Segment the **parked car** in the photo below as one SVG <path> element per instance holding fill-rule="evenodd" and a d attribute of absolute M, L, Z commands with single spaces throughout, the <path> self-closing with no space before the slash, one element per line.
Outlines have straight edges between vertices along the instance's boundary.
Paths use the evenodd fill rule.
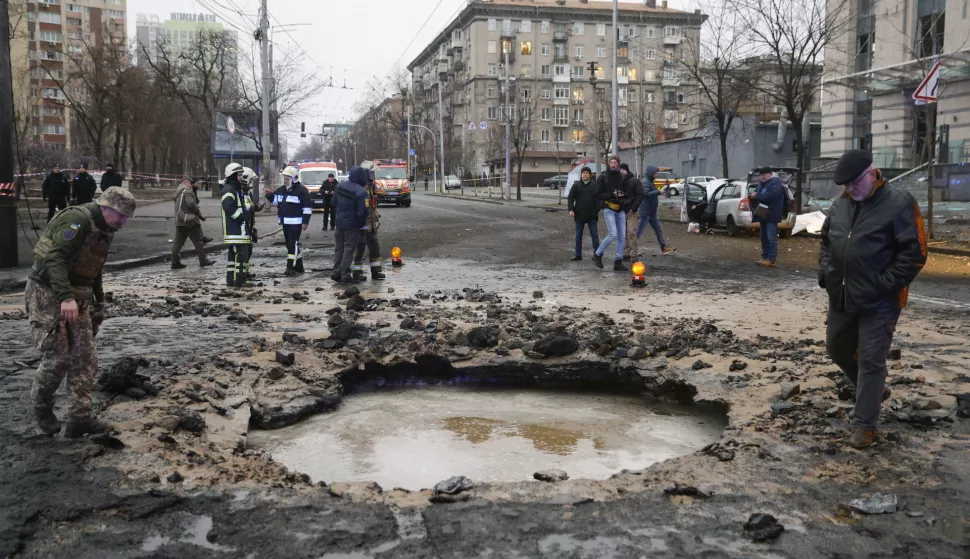
<path fill-rule="evenodd" d="M 548 178 L 543 181 L 543 186 L 551 189 L 564 188 L 568 181 L 568 175 L 558 175 Z"/>
<path fill-rule="evenodd" d="M 725 229 L 730 237 L 736 236 L 742 232 L 758 230 L 761 224 L 752 221 L 752 212 L 748 195 L 756 191 L 761 178 L 756 173 L 747 180 L 728 180 L 718 179 L 707 184 L 687 183 L 685 187 L 684 200 L 687 218 L 691 221 L 699 223 L 703 229 Z M 795 223 L 796 214 L 793 202 L 794 198 L 791 185 L 795 175 L 779 170 L 778 174 L 785 188 L 786 204 L 787 211 L 779 225 L 779 236 L 784 237 L 790 236 Z"/>
<path fill-rule="evenodd" d="M 682 193 L 684 179 L 679 177 L 669 168 L 660 168 L 654 179 L 654 184 L 657 189 L 662 191 L 669 196 L 678 196 Z"/>
<path fill-rule="evenodd" d="M 461 187 L 461 182 L 456 175 L 447 175 L 444 180 L 445 190 L 460 189 Z"/>
<path fill-rule="evenodd" d="M 703 184 L 705 185 L 713 181 L 717 180 L 717 177 L 711 176 L 691 176 L 686 178 L 684 182 L 688 183 Z"/>

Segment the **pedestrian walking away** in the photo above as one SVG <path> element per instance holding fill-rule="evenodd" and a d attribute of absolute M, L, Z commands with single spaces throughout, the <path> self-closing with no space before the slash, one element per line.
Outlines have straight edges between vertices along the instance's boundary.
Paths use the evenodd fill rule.
<path fill-rule="evenodd" d="M 748 195 L 752 205 L 753 222 L 760 223 L 760 232 L 762 252 L 761 258 L 758 262 L 759 266 L 776 267 L 778 247 L 778 223 L 783 219 L 785 199 L 785 188 L 780 179 L 770 166 L 760 167 L 761 181 L 755 192 Z"/>
<path fill-rule="evenodd" d="M 204 238 L 201 223 L 206 219 L 201 210 L 197 193 L 199 182 L 194 178 L 183 178 L 173 197 L 175 208 L 175 219 L 176 229 L 171 256 L 171 269 L 181 269 L 187 267 L 181 262 L 180 253 L 187 239 L 192 241 L 200 267 L 206 267 L 215 263 L 208 259 L 204 250 Z"/>
<path fill-rule="evenodd" d="M 309 192 L 298 179 L 298 169 L 294 166 L 288 166 L 280 173 L 283 179 L 283 185 L 273 193 L 267 186 L 264 190 L 266 197 L 278 210 L 278 218 L 282 228 L 287 249 L 287 261 L 285 275 L 293 275 L 305 272 L 304 268 L 300 240 L 302 232 L 308 229 L 312 213 L 312 202 Z"/>
<path fill-rule="evenodd" d="M 109 188 L 114 186 L 123 187 L 123 176 L 116 172 L 113 163 L 109 163 L 105 165 L 105 170 L 102 176 L 100 186 L 103 193 Z"/>
<path fill-rule="evenodd" d="M 636 235 L 636 231 L 638 222 L 638 212 L 644 197 L 643 187 L 640 181 L 631 171 L 627 163 L 620 163 L 620 170 L 624 178 L 625 185 L 628 190 L 633 190 L 633 197 L 624 204 L 624 210 L 626 213 L 626 222 L 625 226 L 626 236 L 623 259 L 627 261 L 632 261 L 637 259 L 639 255 L 638 239 Z"/>
<path fill-rule="evenodd" d="M 335 230 L 336 224 L 333 196 L 338 183 L 335 178 L 334 174 L 330 173 L 326 181 L 323 182 L 320 191 L 323 201 L 323 231 L 331 230 Z"/>
<path fill-rule="evenodd" d="M 818 285 L 827 291 L 829 302 L 827 320 L 827 348 L 829 355 L 845 376 L 855 387 L 855 407 L 849 444 L 856 448 L 868 448 L 875 440 L 881 403 L 891 395 L 885 387 L 887 375 L 887 359 L 899 315 L 907 303 L 909 285 L 922 269 L 927 259 L 928 246 L 922 216 L 917 202 L 909 192 L 887 186 L 880 171 L 874 168 L 871 152 L 852 150 L 842 155 L 835 170 L 834 181 L 844 187 L 843 194 L 833 203 L 822 228 L 819 261 Z"/>
<path fill-rule="evenodd" d="M 626 234 L 626 216 L 625 211 L 628 206 L 628 201 L 632 201 L 634 194 L 619 171 L 620 161 L 618 157 L 612 156 L 609 161 L 609 168 L 598 177 L 596 185 L 597 198 L 604 204 L 604 217 L 606 221 L 608 234 L 594 254 L 593 259 L 596 266 L 602 269 L 604 265 L 602 259 L 606 251 L 612 243 L 616 242 L 616 255 L 614 263 L 614 271 L 626 271 L 627 269 L 623 264 L 623 252 Z"/>
<path fill-rule="evenodd" d="M 221 197 L 223 234 L 223 242 L 229 246 L 227 268 L 227 286 L 240 288 L 245 286 L 248 278 L 247 268 L 252 252 L 252 239 L 249 227 L 252 212 L 252 208 L 241 183 L 241 176 L 244 170 L 239 163 L 230 163 L 225 170 L 225 179 L 220 193 Z"/>
<path fill-rule="evenodd" d="M 663 235 L 662 227 L 658 216 L 660 191 L 656 189 L 654 181 L 659 169 L 655 166 L 651 165 L 646 167 L 646 175 L 641 181 L 644 197 L 639 209 L 639 219 L 636 228 L 636 239 L 640 238 L 648 225 L 654 230 L 661 252 L 665 255 L 675 251 L 674 247 L 668 246 Z"/>
<path fill-rule="evenodd" d="M 93 202 L 97 189 L 97 185 L 95 180 L 87 171 L 85 166 L 81 165 L 78 170 L 78 173 L 72 182 L 71 193 L 72 204 L 84 204 Z"/>
<path fill-rule="evenodd" d="M 353 166 L 350 171 L 348 180 L 344 181 L 338 185 L 334 195 L 336 220 L 335 243 L 335 257 L 331 279 L 336 282 L 351 284 L 358 283 L 351 274 L 351 268 L 355 252 L 359 243 L 362 228 L 366 226 L 368 213 L 366 186 L 369 173 L 359 166 Z"/>
<path fill-rule="evenodd" d="M 98 359 L 94 339 L 104 319 L 105 297 L 102 284 L 102 270 L 114 235 L 135 213 L 136 203 L 129 191 L 119 188 L 110 188 L 95 202 L 71 207 L 57 214 L 46 227 L 34 250 L 34 261 L 28 275 L 25 297 L 34 347 L 41 352 L 41 359 L 30 390 L 30 398 L 35 418 L 43 432 L 53 435 L 61 431 L 61 424 L 53 410 L 56 391 L 66 377 L 67 408 L 65 437 L 73 438 L 112 431 L 112 425 L 94 419 L 92 411 L 92 393 L 98 368 Z"/>
<path fill-rule="evenodd" d="M 575 220 L 575 254 L 571 261 L 582 261 L 582 241 L 584 230 L 588 228 L 594 253 L 600 245 L 598 230 L 598 219 L 600 211 L 600 203 L 597 197 L 596 186 L 592 181 L 592 170 L 588 167 L 581 168 L 580 180 L 573 184 L 567 197 L 567 207 L 570 214 Z"/>
<path fill-rule="evenodd" d="M 363 268 L 363 261 L 365 250 L 368 254 L 371 280 L 384 280 L 386 277 L 383 271 L 383 265 L 378 236 L 378 231 L 380 227 L 380 215 L 378 209 L 374 171 L 374 162 L 366 161 L 360 165 L 367 173 L 367 184 L 365 188 L 367 195 L 366 204 L 368 211 L 366 223 L 361 232 L 361 237 L 356 248 L 352 270 L 353 277 L 359 281 L 364 281 L 366 277 Z"/>
<path fill-rule="evenodd" d="M 50 174 L 46 177 L 42 187 L 42 195 L 44 200 L 48 205 L 48 211 L 47 220 L 49 223 L 57 211 L 65 209 L 68 204 L 68 199 L 70 195 L 71 186 L 67 179 L 59 166 L 55 166 Z"/>

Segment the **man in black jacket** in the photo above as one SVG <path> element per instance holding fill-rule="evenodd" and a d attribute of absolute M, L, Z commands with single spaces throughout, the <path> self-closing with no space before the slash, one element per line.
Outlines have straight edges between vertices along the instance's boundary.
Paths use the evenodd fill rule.
<path fill-rule="evenodd" d="M 338 184 L 333 173 L 330 173 L 326 181 L 323 182 L 320 191 L 323 201 L 323 231 L 331 230 L 335 230 L 336 224 L 336 220 L 334 210 L 333 198 L 334 192 Z"/>
<path fill-rule="evenodd" d="M 639 217 L 637 212 L 644 198 L 644 193 L 642 185 L 640 181 L 631 171 L 626 163 L 620 164 L 620 170 L 624 178 L 627 189 L 633 191 L 633 197 L 625 202 L 624 207 L 626 214 L 626 239 L 624 247 L 624 254 L 623 259 L 627 261 L 635 260 L 639 256 L 638 245 L 638 239 L 636 233 L 637 225 Z"/>
<path fill-rule="evenodd" d="M 912 194 L 886 186 L 879 170 L 873 167 L 871 153 L 860 150 L 850 150 L 840 158 L 833 179 L 846 190 L 834 203 L 822 227 L 818 280 L 819 286 L 827 290 L 829 297 L 827 328 L 827 347 L 829 355 L 856 389 L 856 401 L 850 445 L 856 448 L 866 448 L 874 442 L 881 404 L 890 394 L 884 389 L 887 373 L 886 363 L 897 321 L 907 302 L 909 285 L 921 270 L 927 259 L 927 243 L 920 209 Z"/>
<path fill-rule="evenodd" d="M 57 211 L 61 210 L 67 207 L 68 198 L 70 194 L 70 185 L 68 181 L 64 176 L 59 166 L 55 166 L 50 174 L 46 177 L 42 187 L 42 192 L 43 198 L 48 204 L 48 210 L 47 222 L 49 222 Z"/>
<path fill-rule="evenodd" d="M 116 172 L 112 163 L 105 164 L 105 171 L 102 176 L 100 185 L 102 192 L 113 186 L 123 187 L 123 176 Z"/>
<path fill-rule="evenodd" d="M 583 167 L 581 171 L 581 179 L 573 184 L 567 197 L 567 203 L 568 211 L 575 221 L 575 256 L 570 260 L 574 262 L 582 260 L 582 240 L 584 229 L 588 227 L 592 243 L 592 247 L 594 251 L 599 247 L 600 243 L 598 232 L 598 220 L 600 209 L 600 204 L 596 195 L 596 186 L 592 181 L 592 170 L 588 167 Z"/>
<path fill-rule="evenodd" d="M 289 276 L 304 272 L 300 242 L 301 232 L 307 230 L 312 214 L 312 201 L 308 191 L 298 179 L 298 169 L 293 166 L 287 166 L 281 173 L 284 184 L 273 193 L 268 187 L 263 190 L 269 201 L 278 208 L 278 218 L 282 227 L 288 252 L 285 275 Z"/>
<path fill-rule="evenodd" d="M 79 168 L 77 176 L 73 179 L 71 196 L 73 205 L 89 203 L 93 201 L 97 190 L 97 185 L 93 177 L 87 173 L 85 166 L 83 165 Z"/>
<path fill-rule="evenodd" d="M 623 264 L 623 251 L 626 235 L 626 212 L 636 195 L 631 185 L 625 181 L 620 171 L 620 159 L 616 156 L 612 156 L 609 161 L 609 168 L 597 178 L 597 199 L 604 204 L 604 216 L 607 226 L 608 234 L 600 246 L 594 253 L 593 259 L 596 266 L 602 269 L 604 266 L 602 258 L 609 245 L 616 241 L 617 245 L 614 266 L 614 271 L 628 271 Z"/>

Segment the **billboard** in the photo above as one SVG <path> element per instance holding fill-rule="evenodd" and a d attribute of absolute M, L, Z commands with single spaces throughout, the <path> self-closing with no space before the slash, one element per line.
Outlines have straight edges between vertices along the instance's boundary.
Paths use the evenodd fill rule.
<path fill-rule="evenodd" d="M 262 113 L 260 111 L 233 109 L 214 109 L 212 118 L 211 153 L 214 157 L 262 158 L 262 153 L 260 149 Z M 271 112 L 270 119 L 270 135 L 274 140 L 277 136 L 278 130 L 277 114 Z M 278 149 L 275 141 L 270 145 L 270 159 L 278 159 Z M 233 120 L 235 133 L 230 133 L 228 127 L 229 118 Z"/>

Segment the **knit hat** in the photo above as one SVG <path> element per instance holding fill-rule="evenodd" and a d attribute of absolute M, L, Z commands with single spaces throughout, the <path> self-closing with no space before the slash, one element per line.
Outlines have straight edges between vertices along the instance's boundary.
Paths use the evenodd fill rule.
<path fill-rule="evenodd" d="M 871 153 L 863 150 L 849 150 L 844 153 L 838 162 L 833 179 L 836 185 L 844 185 L 856 179 L 872 165 L 873 161 Z"/>
<path fill-rule="evenodd" d="M 626 163 L 621 163 L 619 166 L 619 168 L 628 172 L 629 173 L 630 173 L 630 169 L 628 164 Z"/>
<path fill-rule="evenodd" d="M 588 172 L 591 174 L 592 174 L 592 170 L 587 166 L 583 166 L 581 170 L 581 174 L 584 173 Z"/>

